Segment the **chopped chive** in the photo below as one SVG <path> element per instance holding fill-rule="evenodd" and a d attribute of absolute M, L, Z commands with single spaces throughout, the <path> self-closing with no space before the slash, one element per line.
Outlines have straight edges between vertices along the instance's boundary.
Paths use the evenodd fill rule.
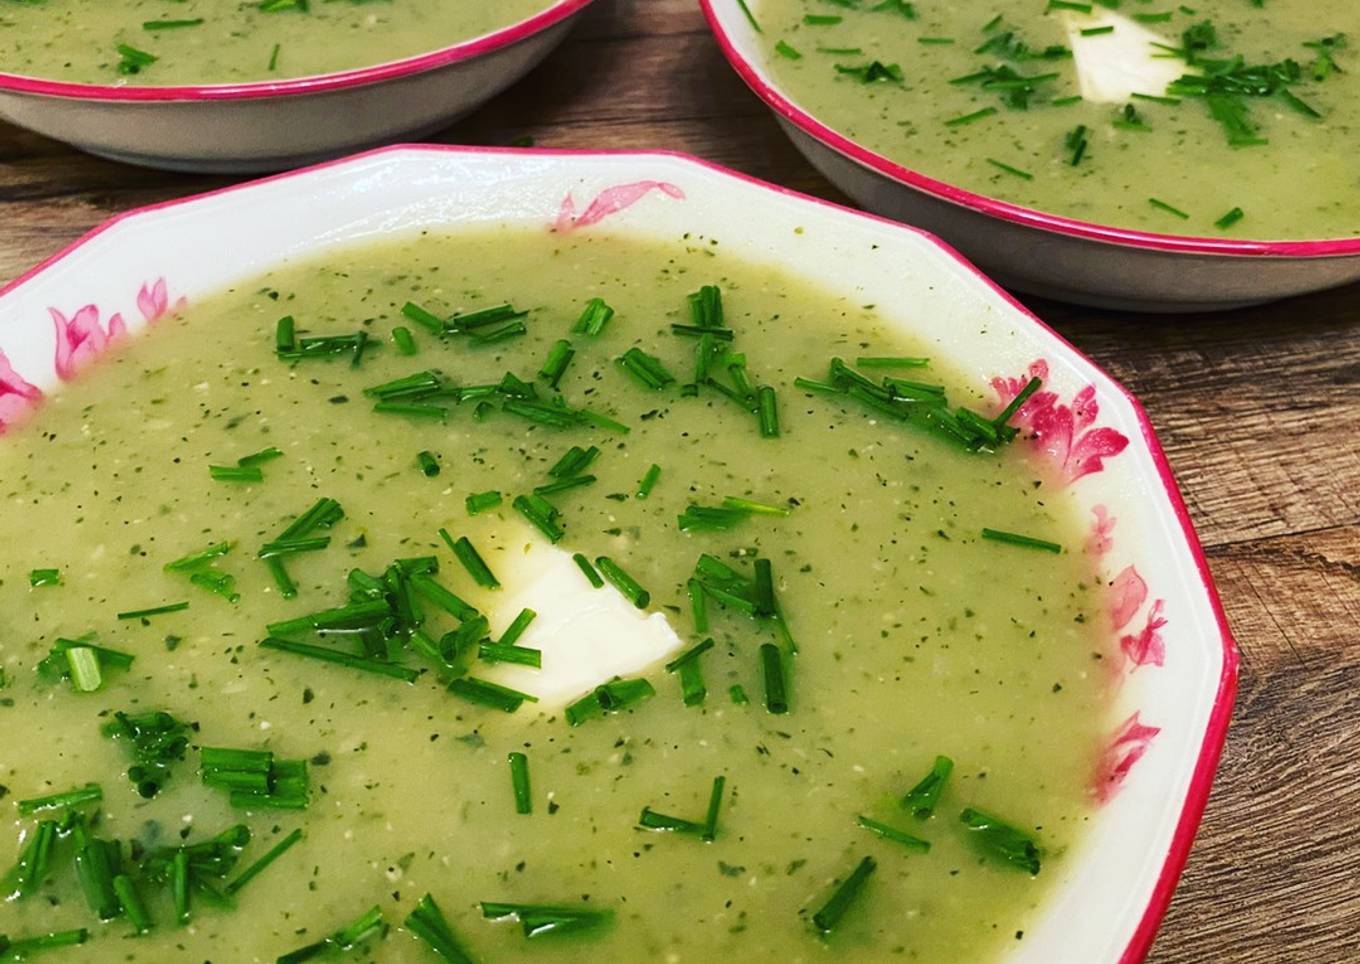
<path fill-rule="evenodd" d="M 960 815 L 960 821 L 970 830 L 979 848 L 1032 875 L 1040 873 L 1042 853 L 1034 839 L 1029 835 L 993 815 L 974 808 L 965 808 Z"/>
<path fill-rule="evenodd" d="M 723 508 L 738 510 L 752 514 L 786 517 L 790 515 L 793 510 L 789 507 L 763 503 L 741 497 L 729 496 L 723 498 Z"/>
<path fill-rule="evenodd" d="M 854 900 L 876 868 L 876 862 L 871 856 L 865 856 L 852 873 L 842 882 L 823 907 L 814 914 L 812 920 L 817 929 L 826 934 L 834 930 Z"/>
<path fill-rule="evenodd" d="M 673 323 L 671 327 L 672 333 L 680 336 L 701 338 L 705 336 L 722 341 L 732 341 L 736 334 L 729 329 L 711 328 L 704 328 L 696 326 Z"/>
<path fill-rule="evenodd" d="M 566 707 L 564 717 L 569 725 L 574 727 L 594 718 L 628 709 L 654 696 L 655 688 L 645 679 L 616 679 L 598 687 L 589 694 Z"/>
<path fill-rule="evenodd" d="M 674 383 L 676 379 L 665 367 L 659 359 L 643 351 L 639 348 L 633 346 L 615 360 L 616 364 L 640 384 L 650 389 L 657 390 Z"/>
<path fill-rule="evenodd" d="M 432 334 L 443 335 L 445 328 L 444 320 L 420 306 L 408 301 L 403 305 L 401 312 L 405 317 L 424 328 Z"/>
<path fill-rule="evenodd" d="M 1079 95 L 1072 95 L 1053 99 L 1050 106 L 1065 106 L 1081 102 L 1084 99 Z M 1134 94 L 1135 97 L 1140 95 Z"/>
<path fill-rule="evenodd" d="M 931 37 L 923 36 L 917 38 L 917 42 L 924 45 L 951 45 L 955 43 L 955 39 L 948 37 Z"/>
<path fill-rule="evenodd" d="M 462 948 L 442 912 L 429 893 L 421 898 L 416 907 L 404 922 L 407 929 L 430 946 L 432 951 L 449 964 L 473 964 L 472 959 Z"/>
<path fill-rule="evenodd" d="M 1009 421 L 1039 389 L 1043 384 L 1041 379 L 1034 377 L 1029 381 L 999 415 L 993 420 L 993 424 L 999 428 L 1006 428 Z"/>
<path fill-rule="evenodd" d="M 415 573 L 410 576 L 409 582 L 411 586 L 419 595 L 461 621 L 465 621 L 477 614 L 475 608 L 435 580 L 427 573 Z"/>
<path fill-rule="evenodd" d="M 29 574 L 29 583 L 31 588 L 61 585 L 61 574 L 59 569 L 51 568 L 32 569 Z"/>
<path fill-rule="evenodd" d="M 250 465 L 229 466 L 209 465 L 210 478 L 215 481 L 254 482 L 263 481 L 263 472 L 258 466 Z"/>
<path fill-rule="evenodd" d="M 171 889 L 176 921 L 181 925 L 187 925 L 191 919 L 189 851 L 181 847 L 173 855 L 171 869 Z"/>
<path fill-rule="evenodd" d="M 857 819 L 857 825 L 887 839 L 903 845 L 913 852 L 922 853 L 928 852 L 931 846 L 929 842 L 910 834 L 864 816 L 860 815 Z"/>
<path fill-rule="evenodd" d="M 374 906 L 351 924 L 321 941 L 313 943 L 286 954 L 277 959 L 277 964 L 298 964 L 329 953 L 334 950 L 348 950 L 381 931 L 384 925 L 383 916 L 380 907 Z"/>
<path fill-rule="evenodd" d="M 560 512 L 539 495 L 520 495 L 513 500 L 512 505 L 529 523 L 533 525 L 552 543 L 558 543 L 565 533 L 557 520 Z"/>
<path fill-rule="evenodd" d="M 437 477 L 441 471 L 440 465 L 435 455 L 426 449 L 418 453 L 416 458 L 417 464 L 421 472 L 427 477 Z"/>
<path fill-rule="evenodd" d="M 410 330 L 404 326 L 394 326 L 391 337 L 402 355 L 410 356 L 418 353 L 418 346 Z"/>
<path fill-rule="evenodd" d="M 746 2 L 746 0 L 737 0 L 737 4 L 752 27 L 758 34 L 763 32 L 759 24 Z"/>
<path fill-rule="evenodd" d="M 711 842 L 716 838 L 719 814 L 723 798 L 725 783 L 725 777 L 720 775 L 714 778 L 703 828 L 703 840 Z"/>
<path fill-rule="evenodd" d="M 513 713 L 525 702 L 538 702 L 538 698 L 529 694 L 472 677 L 456 678 L 448 687 L 448 692 L 469 702 L 500 710 L 507 713 Z"/>
<path fill-rule="evenodd" d="M 38 824 L 32 836 L 19 855 L 15 865 L 0 880 L 0 900 L 11 901 L 29 897 L 35 894 L 47 876 L 52 852 L 58 837 L 59 823 L 54 820 L 41 820 Z M 4 946 L 0 945 L 0 954 Z"/>
<path fill-rule="evenodd" d="M 1094 36 L 1113 33 L 1116 28 L 1112 25 L 1108 25 L 1099 27 L 1085 28 L 1080 30 L 1080 36 Z"/>
<path fill-rule="evenodd" d="M 568 479 L 580 474 L 588 467 L 598 455 L 600 450 L 593 445 L 588 449 L 582 449 L 578 446 L 572 446 L 548 471 L 549 476 L 558 479 Z"/>
<path fill-rule="evenodd" d="M 775 615 L 776 611 L 771 561 L 767 558 L 762 557 L 755 560 L 754 565 L 755 605 L 756 615 L 767 617 Z"/>
<path fill-rule="evenodd" d="M 481 907 L 484 918 L 492 920 L 511 918 L 518 920 L 526 939 L 547 935 L 574 932 L 594 928 L 609 922 L 613 916 L 612 911 L 556 906 L 504 903 L 498 902 L 482 902 Z"/>
<path fill-rule="evenodd" d="M 502 495 L 499 491 L 492 490 L 484 492 L 471 494 L 466 497 L 465 504 L 468 515 L 473 516 L 499 506 L 503 500 Z"/>
<path fill-rule="evenodd" d="M 125 915 L 133 926 L 137 934 L 145 934 L 153 928 L 153 921 L 147 908 L 131 877 L 124 874 L 114 876 L 112 883 L 113 889 Z"/>
<path fill-rule="evenodd" d="M 288 850 L 302 839 L 304 831 L 300 828 L 296 828 L 266 853 L 240 874 L 224 888 L 227 896 L 233 895 L 266 869 Z"/>
<path fill-rule="evenodd" d="M 976 111 L 949 119 L 944 122 L 946 127 L 955 127 L 970 124 L 986 118 L 998 113 L 998 109 L 994 107 L 987 107 Z"/>
<path fill-rule="evenodd" d="M 805 25 L 816 26 L 835 25 L 843 22 L 843 17 L 836 15 L 825 15 L 805 14 L 802 21 Z"/>
<path fill-rule="evenodd" d="M 1235 207 L 1214 222 L 1215 226 L 1220 229 L 1227 229 L 1242 219 L 1246 215 L 1241 207 Z"/>
<path fill-rule="evenodd" d="M 744 689 L 740 684 L 732 684 L 729 688 L 729 696 L 733 704 L 738 705 L 745 705 L 749 704 L 749 698 Z"/>
<path fill-rule="evenodd" d="M 459 561 L 478 585 L 484 588 L 497 589 L 501 585 L 467 537 L 461 537 L 454 542 L 446 529 L 439 530 L 441 536 Z"/>
<path fill-rule="evenodd" d="M 935 759 L 931 769 L 903 798 L 901 803 L 904 808 L 910 810 L 917 819 L 926 819 L 933 815 L 954 765 L 951 759 L 940 754 Z"/>
<path fill-rule="evenodd" d="M 273 45 L 266 69 L 271 72 L 276 70 L 281 50 L 281 44 L 277 43 Z"/>
<path fill-rule="evenodd" d="M 247 467 L 260 465 L 283 456 L 285 454 L 275 446 L 269 447 L 241 458 L 237 460 L 238 466 Z"/>
<path fill-rule="evenodd" d="M 515 337 L 521 336 L 527 333 L 527 327 L 523 321 L 515 321 L 501 327 L 475 334 L 471 339 L 472 344 L 479 346 L 493 344 Z"/>
<path fill-rule="evenodd" d="M 116 68 L 119 73 L 127 75 L 137 74 L 158 60 L 157 56 L 127 44 L 120 43 L 116 45 L 116 50 L 121 59 Z"/>
<path fill-rule="evenodd" d="M 767 711 L 773 714 L 783 714 L 788 712 L 789 707 L 787 699 L 786 684 L 783 662 L 783 656 L 778 646 L 771 643 L 765 643 L 760 646 L 760 653 L 765 689 L 765 703 Z"/>
<path fill-rule="evenodd" d="M 985 158 L 986 162 L 1003 171 L 1026 180 L 1032 180 L 1034 175 L 1028 172 L 992 158 Z"/>
<path fill-rule="evenodd" d="M 592 586 L 597 589 L 604 587 L 604 580 L 592 565 L 586 556 L 578 552 L 573 555 L 573 560 L 580 569 Z"/>
<path fill-rule="evenodd" d="M 637 608 L 645 609 L 650 601 L 650 594 L 630 575 L 611 559 L 606 556 L 598 556 L 595 561 L 595 565 L 603 577 L 612 584 Z"/>
<path fill-rule="evenodd" d="M 33 937 L 9 939 L 0 934 L 0 954 L 4 954 L 9 959 L 22 960 L 32 953 L 55 948 L 85 944 L 89 937 L 88 929 L 81 928 L 60 932 L 53 932 Z"/>
<path fill-rule="evenodd" d="M 258 552 L 258 558 L 267 560 L 272 558 L 304 552 L 318 551 L 329 547 L 331 539 L 328 535 L 302 538 L 274 540 L 263 545 Z"/>
<path fill-rule="evenodd" d="M 532 813 L 532 802 L 528 761 L 527 756 L 521 752 L 510 752 L 508 756 L 516 813 L 522 815 Z"/>
<path fill-rule="evenodd" d="M 651 464 L 641 480 L 635 494 L 637 499 L 646 499 L 650 494 L 661 474 L 661 467 L 656 464 Z"/>
<path fill-rule="evenodd" d="M 1183 211 L 1167 203 L 1156 198 L 1148 198 L 1149 205 L 1155 208 L 1166 212 L 1180 219 L 1189 219 L 1190 215 Z"/>
<path fill-rule="evenodd" d="M 99 657 L 95 649 L 83 646 L 76 646 L 66 650 L 65 655 L 68 663 L 69 675 L 73 688 L 78 692 L 95 692 L 101 687 L 103 679 Z"/>
<path fill-rule="evenodd" d="M 357 656 L 328 648 L 286 640 L 271 636 L 261 641 L 258 646 L 333 663 L 358 670 L 403 680 L 407 682 L 413 682 L 421 675 L 418 671 L 410 668 L 376 660 Z"/>
<path fill-rule="evenodd" d="M 628 426 L 588 409 L 580 409 L 577 414 L 579 419 L 588 422 L 607 431 L 622 434 L 627 434 L 631 431 Z"/>
<path fill-rule="evenodd" d="M 927 367 L 931 361 L 927 358 L 919 357 L 895 356 L 861 356 L 856 359 L 856 365 L 864 368 L 887 367 Z"/>
<path fill-rule="evenodd" d="M 533 609 L 525 608 L 520 612 L 497 640 L 497 644 L 503 646 L 514 646 L 538 615 Z"/>
<path fill-rule="evenodd" d="M 38 813 L 77 807 L 102 801 L 103 797 L 102 789 L 98 784 L 90 783 L 85 786 L 66 791 L 19 801 L 17 805 L 19 815 L 25 817 Z"/>
<path fill-rule="evenodd" d="M 682 701 L 685 706 L 701 705 L 706 697 L 707 691 L 698 657 L 715 645 L 713 638 L 707 638 L 664 666 L 667 672 L 678 673 L 681 685 Z"/>
<path fill-rule="evenodd" d="M 542 650 L 512 645 L 506 645 L 498 643 L 482 642 L 478 648 L 478 658 L 487 662 L 501 662 L 540 668 L 542 664 Z"/>
<path fill-rule="evenodd" d="M 687 819 L 669 815 L 653 810 L 649 807 L 645 807 L 639 817 L 637 824 L 638 829 L 663 832 L 671 832 L 701 835 L 705 829 L 702 824 Z"/>
<path fill-rule="evenodd" d="M 780 430 L 775 390 L 767 385 L 758 389 L 757 398 L 759 425 L 760 435 L 765 438 L 774 438 L 780 436 Z"/>
<path fill-rule="evenodd" d="M 1060 544 L 1028 536 L 983 527 L 981 531 L 983 538 L 1018 546 L 1037 549 L 1057 554 L 1062 552 L 1063 548 Z"/>
<path fill-rule="evenodd" d="M 116 618 L 120 620 L 133 619 L 144 619 L 153 616 L 177 612 L 189 609 L 189 601 L 185 601 L 151 608 L 116 613 Z"/>
<path fill-rule="evenodd" d="M 537 486 L 533 490 L 533 494 L 539 496 L 545 496 L 583 486 L 591 485 L 598 480 L 594 475 L 586 474 L 563 479 Z"/>
<path fill-rule="evenodd" d="M 552 388 L 557 388 L 562 377 L 575 354 L 573 347 L 569 341 L 562 339 L 554 343 L 550 350 L 547 359 L 538 373 Z"/>
<path fill-rule="evenodd" d="M 528 312 L 515 309 L 511 304 L 503 303 L 474 311 L 455 315 L 445 326 L 446 330 L 465 333 L 507 321 L 512 321 L 526 317 Z"/>
<path fill-rule="evenodd" d="M 782 56 L 791 60 L 798 60 L 802 59 L 802 54 L 792 46 L 782 39 L 775 44 L 775 51 Z"/>
<path fill-rule="evenodd" d="M 704 586 L 699 580 L 692 578 L 687 581 L 687 590 L 690 600 L 695 632 L 699 633 L 708 632 L 707 601 Z"/>
<path fill-rule="evenodd" d="M 574 334 L 582 334 L 594 337 L 599 335 L 615 313 L 613 308 L 608 305 L 602 298 L 594 297 L 588 302 L 579 318 L 570 331 Z"/>

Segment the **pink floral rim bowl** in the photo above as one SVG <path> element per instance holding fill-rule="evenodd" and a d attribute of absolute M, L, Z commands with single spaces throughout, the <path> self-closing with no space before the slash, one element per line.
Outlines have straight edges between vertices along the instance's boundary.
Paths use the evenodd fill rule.
<path fill-rule="evenodd" d="M 933 179 L 870 151 L 815 118 L 784 93 L 763 66 L 763 48 L 770 41 L 759 34 L 738 0 L 699 0 L 719 46 L 742 80 L 765 102 L 798 149 L 834 184 L 867 210 L 938 233 L 1007 287 L 1053 298 L 1100 307 L 1153 312 L 1187 312 L 1223 310 L 1331 288 L 1360 280 L 1360 237 L 1309 241 L 1262 241 L 1155 234 L 1079 221 L 985 197 Z"/>
<path fill-rule="evenodd" d="M 440 129 L 485 103 L 523 77 L 557 47 L 592 0 L 559 0 L 538 14 L 494 32 L 429 53 L 359 69 L 289 80 L 194 86 L 142 86 L 75 84 L 0 72 L 0 118 L 97 155 L 142 166 L 193 172 L 238 173 L 280 170 L 327 158 L 400 137 L 422 136 Z"/>
<path fill-rule="evenodd" d="M 117 217 L 0 291 L 0 433 L 108 348 L 173 308 L 288 260 L 354 241 L 474 225 L 511 224 L 561 232 L 595 231 L 674 241 L 691 232 L 721 239 L 725 249 L 753 260 L 773 261 L 829 289 L 850 291 L 934 346 L 976 383 L 990 385 L 999 410 L 1036 374 L 1045 387 L 1020 409 L 1018 420 L 1033 458 L 1046 460 L 1090 520 L 1089 552 L 1110 585 L 1108 619 L 1119 640 L 1107 747 L 1090 778 L 1098 807 L 1085 842 L 1063 862 L 1051 901 L 1008 962 L 1137 962 L 1146 953 L 1192 844 L 1224 739 L 1236 684 L 1236 653 L 1203 556 L 1165 458 L 1142 407 L 1118 384 L 942 242 L 924 232 L 793 193 L 688 157 L 661 153 L 582 153 L 404 145 Z"/>

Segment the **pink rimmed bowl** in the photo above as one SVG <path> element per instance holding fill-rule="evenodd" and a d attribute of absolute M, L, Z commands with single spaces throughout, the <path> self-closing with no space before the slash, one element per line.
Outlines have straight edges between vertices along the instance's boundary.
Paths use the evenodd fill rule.
<path fill-rule="evenodd" d="M 1104 614 L 1113 637 L 1105 667 L 1111 694 L 1103 748 L 1088 777 L 1095 809 L 1087 836 L 1044 872 L 1056 874 L 1050 900 L 1006 960 L 1011 964 L 1131 964 L 1146 954 L 1190 849 L 1224 740 L 1236 685 L 1237 656 L 1211 578 L 1164 454 L 1140 405 L 1117 383 L 943 243 L 924 232 L 765 184 L 689 157 L 659 153 L 583 153 L 410 146 L 390 148 L 206 195 L 132 212 L 115 218 L 0 291 L 0 432 L 39 410 L 45 397 L 129 333 L 253 274 L 339 246 L 430 231 L 508 224 L 541 231 L 691 242 L 696 235 L 719 242 L 729 255 L 780 267 L 862 303 L 875 303 L 885 321 L 908 329 L 990 394 L 997 410 L 1034 374 L 1045 378 L 1044 389 L 1018 412 L 1027 454 L 1048 464 L 1050 476 L 1091 525 L 1084 551 L 1110 587 Z"/>
<path fill-rule="evenodd" d="M 388 140 L 433 133 L 475 109 L 523 77 L 564 40 L 573 22 L 593 0 L 559 0 L 538 14 L 488 34 L 424 54 L 363 68 L 286 80 L 187 86 L 79 85 L 0 71 L 0 118 L 103 157 L 143 166 L 190 172 L 239 173 L 279 170 L 329 158 Z"/>
<path fill-rule="evenodd" d="M 966 191 L 903 166 L 854 142 L 807 112 L 782 91 L 763 65 L 762 44 L 767 43 L 737 0 L 699 0 L 721 50 L 741 78 L 766 103 L 797 148 L 832 183 L 866 209 L 938 233 L 1007 287 L 1061 300 L 1100 307 L 1152 312 L 1187 312 L 1225 310 L 1334 287 L 1360 280 L 1360 237 L 1302 241 L 1241 240 L 1158 234 L 1097 224 L 1051 214 Z"/>

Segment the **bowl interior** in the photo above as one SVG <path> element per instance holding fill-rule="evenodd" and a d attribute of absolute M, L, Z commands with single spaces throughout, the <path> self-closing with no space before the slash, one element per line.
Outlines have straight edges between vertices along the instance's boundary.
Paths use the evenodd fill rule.
<path fill-rule="evenodd" d="M 885 318 L 909 327 L 980 385 L 1046 371 L 1046 454 L 1093 526 L 1089 550 L 1098 553 L 1103 577 L 1113 582 L 1110 622 L 1124 638 L 1122 666 L 1107 666 L 1113 691 L 1109 750 L 1092 784 L 1102 802 L 1079 852 L 1054 865 L 1062 877 L 1047 908 L 1009 958 L 1018 962 L 1135 960 L 1147 946 L 1188 849 L 1224 735 L 1233 690 L 1235 656 L 1203 561 L 1163 457 L 1140 408 L 1119 386 L 942 243 L 918 231 L 787 192 L 688 158 L 661 154 L 603 154 L 408 147 L 393 148 L 120 217 L 0 291 L 0 350 L 22 379 L 47 391 L 57 383 L 51 308 L 69 317 L 86 305 L 123 316 L 132 328 L 180 297 L 194 302 L 235 280 L 332 246 L 431 229 L 507 222 L 548 231 L 597 231 L 675 240 L 702 234 L 750 261 L 769 262 L 882 309 Z"/>

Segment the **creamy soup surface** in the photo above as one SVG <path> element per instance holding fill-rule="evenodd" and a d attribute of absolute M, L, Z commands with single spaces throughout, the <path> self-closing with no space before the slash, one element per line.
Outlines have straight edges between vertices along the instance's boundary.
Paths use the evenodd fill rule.
<path fill-rule="evenodd" d="M 85 926 L 89 941 L 51 960 L 266 962 L 332 934 L 377 906 L 385 923 L 350 952 L 352 960 L 435 961 L 404 920 L 428 893 L 471 959 L 622 962 L 992 961 L 1018 943 L 1082 840 L 1100 734 L 1108 727 L 1106 611 L 1075 504 L 1015 445 L 973 451 L 838 394 L 794 386 L 796 376 L 825 381 L 831 357 L 898 360 L 857 369 L 874 382 L 899 377 L 993 418 L 1000 405 L 902 327 L 912 309 L 877 308 L 727 254 L 717 239 L 569 238 L 509 229 L 385 242 L 296 261 L 181 309 L 107 355 L 0 441 L 0 527 L 9 543 L 0 591 L 0 813 L 0 872 L 14 864 L 42 821 L 70 819 L 28 897 L 0 902 L 0 932 L 13 940 Z M 479 650 L 516 619 L 514 576 L 528 550 L 608 558 L 651 595 L 644 607 L 671 626 L 682 649 L 714 640 L 697 659 L 707 696 L 684 703 L 679 675 L 656 660 L 624 676 L 656 691 L 570 725 L 564 705 L 593 691 L 505 710 L 466 700 L 448 682 L 495 677 Z M 397 579 L 435 644 L 478 618 L 410 587 L 431 579 L 490 620 L 466 650 L 425 652 L 389 628 L 335 636 L 277 626 L 272 636 L 364 660 L 359 668 L 259 645 L 273 623 L 373 600 L 364 590 L 397 560 L 432 556 L 439 569 Z M 135 938 L 127 911 L 100 924 L 72 869 L 78 835 L 112 843 L 114 867 L 136 885 L 154 926 Z M 149 799 L 128 777 L 133 745 L 100 732 L 119 718 L 158 711 L 193 727 Z M 270 752 L 273 795 L 306 807 L 276 810 L 204 781 L 205 747 Z M 176 924 L 173 854 L 238 824 L 252 835 L 228 873 L 191 870 L 187 924 Z M 723 355 L 713 355 L 709 375 L 738 397 L 693 381 L 699 342 L 745 355 L 745 381 L 777 392 L 778 437 L 765 437 Z M 707 594 L 702 628 L 686 590 L 704 553 L 742 578 L 697 577 L 742 599 L 769 559 L 777 618 Z M 611 915 L 577 931 L 526 937 L 520 923 L 486 918 L 481 902 L 545 905 Z M 322 497 L 344 512 L 298 537 L 325 543 L 280 557 L 297 594 L 289 599 L 259 553 Z M 556 381 L 567 409 L 600 415 L 557 426 L 514 413 L 526 391 L 551 411 L 559 394 L 539 372 L 564 338 L 576 352 Z M 36 669 L 54 647 L 102 648 L 135 658 L 100 657 L 100 686 L 83 693 L 61 653 L 51 679 Z M 384 411 L 365 389 L 434 369 L 443 388 Z M 515 646 L 544 654 L 523 691 L 592 657 L 553 649 L 531 626 Z M 556 546 L 513 503 L 539 486 L 593 476 L 542 496 L 559 512 Z M 439 338 L 420 325 L 504 304 L 528 314 Z M 623 602 L 624 591 L 580 577 L 542 610 Z M 680 527 L 678 517 L 732 497 L 766 507 L 725 519 L 730 528 Z M 941 755 L 955 764 L 927 817 L 902 804 Z M 103 799 L 23 817 L 18 803 L 93 783 Z M 211 897 L 297 828 L 304 836 L 220 906 Z M 481 587 L 439 534 L 468 539 L 502 588 Z M 368 336 L 363 353 L 296 358 L 311 337 Z M 615 361 L 635 347 L 676 379 L 653 389 Z M 592 298 L 615 309 L 596 336 L 572 331 Z M 510 753 L 524 753 L 530 781 L 523 815 L 512 790 Z M 692 313 L 688 296 L 709 285 L 721 292 L 723 317 Z M 573 445 L 600 451 L 582 473 L 550 475 Z M 1000 838 L 971 829 L 961 815 L 972 807 L 1005 822 Z M 1053 543 L 1061 552 L 982 537 L 983 527 Z M 682 820 L 677 831 L 639 829 L 644 808 Z M 230 550 L 176 571 L 165 565 L 225 541 Z M 470 516 L 466 498 L 494 491 L 503 498 Z M 858 889 L 840 887 L 868 857 L 873 867 Z M 715 778 L 724 778 L 714 825 L 707 818 Z M 731 335 L 692 337 L 696 318 Z M 412 333 L 415 355 L 392 342 L 396 327 Z M 375 664 L 419 675 L 411 682 L 372 671 Z M 1020 840 L 1020 866 L 1005 857 L 1005 840 Z M 786 709 L 766 680 L 786 680 Z M 189 604 L 142 618 L 117 614 Z"/>
<path fill-rule="evenodd" d="M 554 5 L 554 0 L 274 0 L 224 3 L 217 0 L 23 0 L 0 5 L 0 71 L 80 83 L 166 86 L 261 81 L 316 75 L 380 64 L 447 47 L 519 22 Z"/>
<path fill-rule="evenodd" d="M 1181 6 L 1137 0 L 1048 3 L 1043 0 L 751 0 L 749 6 L 761 25 L 765 67 L 791 100 L 838 132 L 896 163 L 972 192 L 1084 221 L 1163 233 L 1231 238 L 1314 239 L 1360 235 L 1360 171 L 1350 158 L 1360 130 L 1360 66 L 1352 43 L 1360 34 L 1360 5 L 1302 0 L 1209 0 Z"/>

